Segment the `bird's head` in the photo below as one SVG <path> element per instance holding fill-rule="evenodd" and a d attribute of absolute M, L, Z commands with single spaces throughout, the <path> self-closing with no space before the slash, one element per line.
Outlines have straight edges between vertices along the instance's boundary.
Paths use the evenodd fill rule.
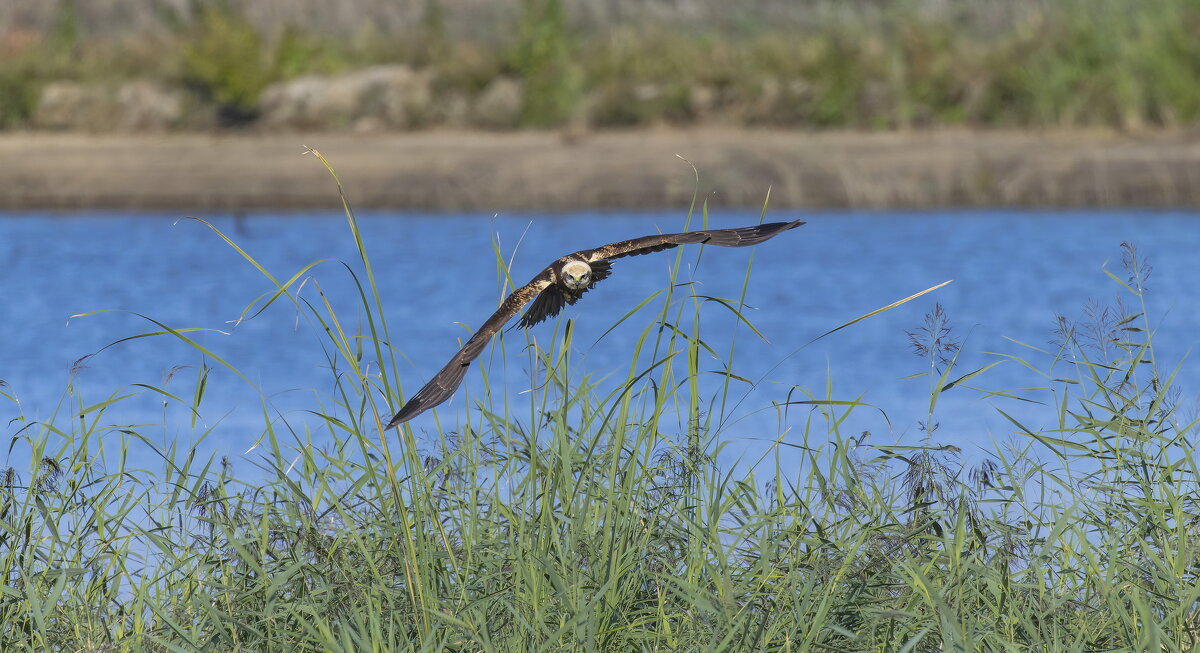
<path fill-rule="evenodd" d="M 592 271 L 590 266 L 586 263 L 582 261 L 570 261 L 563 266 L 561 275 L 563 284 L 568 288 L 572 290 L 581 290 L 586 289 L 591 282 L 591 277 Z"/>

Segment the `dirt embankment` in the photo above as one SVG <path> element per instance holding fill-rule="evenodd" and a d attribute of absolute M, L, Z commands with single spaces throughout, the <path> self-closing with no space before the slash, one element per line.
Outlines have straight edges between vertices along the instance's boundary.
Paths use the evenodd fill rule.
<path fill-rule="evenodd" d="M 498 211 L 515 209 L 656 208 L 687 206 L 696 187 L 693 172 L 677 155 L 684 157 L 700 171 L 700 191 L 716 206 L 759 207 L 769 187 L 772 208 L 829 207 L 898 208 L 957 206 L 1144 207 L 1200 207 L 1200 134 L 1179 132 L 1133 135 L 1093 132 L 1008 132 L 814 133 L 746 130 L 644 131 L 576 134 L 438 132 L 386 135 L 341 134 L 105 136 L 26 134 L 0 134 L 0 209 L 104 209 L 231 210 L 328 208 L 340 205 L 332 179 L 315 158 L 303 156 L 304 146 L 316 147 L 332 161 L 355 207 Z"/>

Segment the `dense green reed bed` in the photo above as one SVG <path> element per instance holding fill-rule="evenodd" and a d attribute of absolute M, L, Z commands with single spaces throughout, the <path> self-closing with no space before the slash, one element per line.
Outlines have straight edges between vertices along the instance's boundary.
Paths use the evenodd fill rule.
<path fill-rule="evenodd" d="M 497 127 L 574 125 L 725 124 L 879 129 L 947 125 L 1018 127 L 1106 126 L 1125 129 L 1193 124 L 1200 116 L 1200 7 L 1192 0 L 963 0 L 952 3 L 888 0 L 845 3 L 811 0 L 748 5 L 743 12 L 711 10 L 725 19 L 699 25 L 668 10 L 656 13 L 634 2 L 590 23 L 580 1 L 524 0 L 497 14 L 465 11 L 452 3 L 428 0 L 421 18 L 384 33 L 373 25 L 390 7 L 358 3 L 362 31 L 333 34 L 312 18 L 323 13 L 296 11 L 288 23 L 255 24 L 237 2 L 194 0 L 186 3 L 129 3 L 136 22 L 109 16 L 109 22 L 140 24 L 140 31 L 123 30 L 64 0 L 44 28 L 0 38 L 0 128 L 59 123 L 62 118 L 37 119 L 42 88 L 55 80 L 112 85 L 148 79 L 184 93 L 183 110 L 168 127 L 199 130 L 222 124 L 254 124 L 259 117 L 261 93 L 270 85 L 308 75 L 331 75 L 379 64 L 406 64 L 429 76 L 428 96 L 409 119 L 409 128 L 439 125 Z M 470 115 L 446 107 L 474 104 L 498 78 L 520 83 L 519 111 L 506 117 L 493 110 Z M 344 128 L 354 123 L 339 115 L 308 128 Z M 107 124 L 103 115 L 77 124 Z"/>
<path fill-rule="evenodd" d="M 664 289 L 629 319 L 646 324 L 624 370 L 602 382 L 573 364 L 570 322 L 560 321 L 548 349 L 520 347 L 517 330 L 471 373 L 532 372 L 538 382 L 531 393 L 505 397 L 498 382 L 439 412 L 442 430 L 380 432 L 400 395 L 394 371 L 403 343 L 390 338 L 360 239 L 362 304 L 356 315 L 335 315 L 315 292 L 298 292 L 307 270 L 278 283 L 279 293 L 256 302 L 293 302 L 305 320 L 322 327 L 334 388 L 313 405 L 311 426 L 296 432 L 265 407 L 260 443 L 248 457 L 205 459 L 178 444 L 162 449 L 159 426 L 112 425 L 105 415 L 126 392 L 95 404 L 70 395 L 56 417 L 42 422 L 13 421 L 7 430 L 30 457 L 0 477 L 0 649 L 48 651 L 1041 651 L 1190 651 L 1200 644 L 1200 490 L 1195 452 L 1196 422 L 1172 385 L 1176 362 L 1155 359 L 1151 326 L 1140 306 L 1146 269 L 1133 257 L 1112 275 L 1126 303 L 1060 321 L 1055 348 L 1022 347 L 1028 354 L 1005 364 L 1027 366 L 1029 387 L 999 392 L 1014 402 L 1033 402 L 1053 426 L 1035 430 L 1015 421 L 980 463 L 970 465 L 931 428 L 923 445 L 901 446 L 841 430 L 846 416 L 872 410 L 852 399 L 799 388 L 762 392 L 763 410 L 778 412 L 778 429 L 751 433 L 730 422 L 738 362 L 731 335 L 700 333 L 699 315 L 727 308 L 702 299 L 684 282 Z M 938 397 L 986 386 L 987 371 L 956 369 L 957 343 L 936 309 L 911 337 L 929 367 L 929 424 L 936 423 Z M 776 442 L 762 460 L 734 462 L 721 446 L 748 437 Z M 134 448 L 161 453 L 159 465 L 137 469 L 127 459 Z M 162 396 L 189 409 L 199 405 L 207 375 L 202 370 L 192 396 Z M 713 369 L 728 373 L 714 386 L 697 380 Z M 165 337 L 189 338 L 189 331 L 154 328 Z M 705 253 L 681 250 L 675 265 Z M 207 351 L 212 365 L 235 364 Z"/>

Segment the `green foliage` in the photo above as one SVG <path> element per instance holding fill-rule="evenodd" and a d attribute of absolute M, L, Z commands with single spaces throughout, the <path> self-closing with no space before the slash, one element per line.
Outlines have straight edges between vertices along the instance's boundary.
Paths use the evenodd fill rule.
<path fill-rule="evenodd" d="M 196 9 L 195 22 L 187 34 L 181 49 L 184 80 L 223 110 L 231 121 L 238 122 L 252 117 L 260 94 L 265 87 L 277 77 L 277 68 L 260 33 L 227 3 L 214 0 L 200 3 Z"/>
<path fill-rule="evenodd" d="M 1058 320 L 1056 346 L 999 359 L 1031 371 L 1032 384 L 985 394 L 992 403 L 1042 407 L 1047 426 L 1037 429 L 1012 418 L 1012 437 L 970 464 L 956 447 L 936 442 L 936 404 L 941 394 L 973 390 L 988 369 L 957 370 L 959 341 L 939 307 L 910 336 L 931 391 L 925 443 L 899 446 L 841 432 L 846 419 L 869 405 L 798 387 L 779 389 L 771 406 L 780 424 L 768 433 L 748 433 L 736 421 L 740 385 L 732 337 L 700 331 L 700 314 L 715 309 L 744 323 L 750 268 L 740 297 L 714 300 L 675 278 L 622 319 L 645 321 L 623 374 L 602 383 L 576 367 L 571 322 L 560 321 L 546 348 L 509 331 L 471 374 L 501 375 L 518 349 L 534 390 L 509 398 L 496 383 L 430 415 L 453 427 L 381 432 L 399 398 L 396 339 L 390 338 L 369 258 L 351 210 L 347 225 L 362 258 L 353 265 L 360 303 L 355 316 L 336 315 L 322 297 L 301 293 L 316 263 L 284 279 L 258 267 L 277 291 L 246 306 L 249 317 L 275 301 L 288 302 L 319 337 L 330 366 L 332 393 L 313 393 L 316 424 L 301 432 L 265 404 L 253 462 L 202 459 L 152 426 L 110 423 L 107 413 L 133 391 L 151 392 L 185 415 L 198 416 L 210 373 L 202 364 L 188 387 L 127 388 L 97 402 L 71 393 L 57 414 L 37 423 L 18 417 L 16 438 L 31 455 L 27 466 L 0 472 L 0 644 L 2 650 L 523 651 L 1028 651 L 1192 651 L 1200 644 L 1200 474 L 1196 454 L 1197 421 L 1178 404 L 1169 367 L 1155 357 L 1152 327 L 1142 302 L 1150 271 L 1131 246 L 1123 245 L 1123 270 L 1111 273 L 1125 299 Z M 762 457 L 726 468 L 721 447 L 740 436 L 773 442 Z M 179 338 L 215 364 L 237 369 L 179 329 L 167 333 L 156 323 L 150 336 Z M 127 456 L 132 446 L 161 453 L 162 470 L 132 469 Z M 675 250 L 674 271 L 702 264 L 704 249 Z M 510 279 L 499 247 L 495 250 L 500 283 Z M 712 397 L 700 377 L 722 378 Z M 253 266 L 254 258 L 214 229 Z M 209 431 L 180 435 L 200 444 Z"/>
<path fill-rule="evenodd" d="M 27 44 L 8 46 L 13 51 L 5 52 L 4 34 L 0 34 L 0 130 L 26 127 L 36 107 L 40 90 L 45 81 L 75 77 L 80 64 L 81 27 L 75 4 L 69 0 L 59 0 L 55 6 L 51 29 L 46 33 L 33 36 Z"/>
<path fill-rule="evenodd" d="M 0 67 L 0 129 L 18 128 L 24 126 L 32 115 L 37 99 L 40 84 L 27 73 L 28 66 L 10 66 Z"/>
<path fill-rule="evenodd" d="M 77 46 L 81 40 L 82 27 L 75 0 L 60 0 L 56 3 L 53 24 L 50 32 L 49 39 L 58 50 L 69 50 Z"/>
<path fill-rule="evenodd" d="M 549 126 L 563 123 L 570 115 L 579 98 L 581 79 L 576 65 L 562 0 L 521 0 L 521 15 L 514 48 L 511 55 L 513 66 L 523 79 L 525 92 L 522 113 L 522 123 L 533 126 Z"/>
<path fill-rule="evenodd" d="M 421 28 L 420 32 L 422 43 L 423 60 L 413 60 L 415 65 L 429 65 L 440 61 L 446 58 L 450 51 L 450 44 L 447 38 L 447 30 L 440 0 L 425 0 L 420 24 Z"/>

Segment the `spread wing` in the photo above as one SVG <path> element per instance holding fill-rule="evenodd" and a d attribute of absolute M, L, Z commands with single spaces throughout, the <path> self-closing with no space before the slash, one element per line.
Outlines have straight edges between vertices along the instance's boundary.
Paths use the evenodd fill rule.
<path fill-rule="evenodd" d="M 551 268 L 546 268 L 529 283 L 510 294 L 488 320 L 476 331 L 455 356 L 414 395 L 404 405 L 401 409 L 389 422 L 385 428 L 390 429 L 449 399 L 461 383 L 470 364 L 480 354 L 492 337 L 528 302 L 551 285 Z"/>
<path fill-rule="evenodd" d="M 612 259 L 660 251 L 685 244 L 699 243 L 727 247 L 744 247 L 765 241 L 784 231 L 803 225 L 803 221 L 797 220 L 790 222 L 769 223 L 748 227 L 654 235 L 614 243 L 595 249 L 581 251 L 569 256 L 582 258 L 592 266 L 592 280 L 588 287 L 575 292 L 553 282 L 553 266 L 546 268 L 529 283 L 510 294 L 495 313 L 476 331 L 457 354 L 415 394 L 404 405 L 384 428 L 390 429 L 449 399 L 461 383 L 470 364 L 481 352 L 494 335 L 532 299 L 533 303 L 517 325 L 525 328 L 557 315 L 565 306 L 574 304 L 585 292 L 610 275 Z"/>
<path fill-rule="evenodd" d="M 769 223 L 746 227 L 727 229 L 694 231 L 681 233 L 653 235 L 614 243 L 590 250 L 581 251 L 576 254 L 591 262 L 645 254 L 672 248 L 680 245 L 698 243 L 727 247 L 741 247 L 753 245 L 767 240 L 784 231 L 803 225 L 804 221 L 796 220 L 791 222 Z"/>
<path fill-rule="evenodd" d="M 790 222 L 771 223 L 740 228 L 698 231 L 655 235 L 613 243 L 599 248 L 577 252 L 569 256 L 582 258 L 592 266 L 592 282 L 584 291 L 574 292 L 559 284 L 553 284 L 537 297 L 518 323 L 516 327 L 527 328 L 556 315 L 567 305 L 572 305 L 580 299 L 584 293 L 611 274 L 611 259 L 646 254 L 672 248 L 684 244 L 700 243 L 729 247 L 744 247 L 767 240 L 784 231 L 803 225 L 803 221 L 797 220 Z"/>

